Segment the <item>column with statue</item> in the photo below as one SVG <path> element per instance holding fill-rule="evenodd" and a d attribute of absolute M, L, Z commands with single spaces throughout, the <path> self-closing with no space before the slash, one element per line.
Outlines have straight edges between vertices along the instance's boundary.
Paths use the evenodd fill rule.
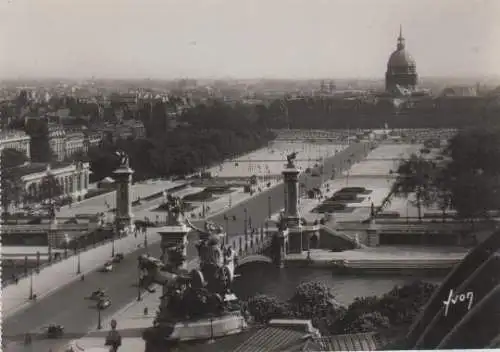
<path fill-rule="evenodd" d="M 129 228 L 132 222 L 132 217 L 133 219 L 131 200 L 132 199 L 131 192 L 132 176 L 134 172 L 129 165 L 129 157 L 124 151 L 118 151 L 117 156 L 119 157 L 120 163 L 119 167 L 113 172 L 116 186 L 116 209 L 115 218 L 117 229 L 118 231 L 124 229 Z"/>
<path fill-rule="evenodd" d="M 282 172 L 284 180 L 285 194 L 285 212 L 281 221 L 285 222 L 288 233 L 289 251 L 293 253 L 301 253 L 303 250 L 303 243 L 305 240 L 303 237 L 303 233 L 298 208 L 299 199 L 298 198 L 299 192 L 298 177 L 300 173 L 299 169 L 296 167 L 295 162 L 297 151 L 287 156 L 287 164 L 285 168 Z"/>

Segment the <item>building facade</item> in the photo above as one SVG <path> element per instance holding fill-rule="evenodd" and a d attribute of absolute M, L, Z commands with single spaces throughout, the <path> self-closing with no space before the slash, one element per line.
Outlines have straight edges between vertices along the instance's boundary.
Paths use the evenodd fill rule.
<path fill-rule="evenodd" d="M 80 129 L 66 130 L 61 125 L 49 125 L 49 144 L 52 151 L 57 157 L 57 161 L 61 161 L 79 152 L 87 153 L 89 148 L 100 146 L 102 141 L 102 133 L 98 132 L 85 131 Z"/>
<path fill-rule="evenodd" d="M 87 162 L 80 162 L 76 163 L 68 163 L 65 165 L 58 165 L 51 168 L 50 164 L 45 166 L 45 169 L 41 170 L 26 169 L 28 172 L 21 177 L 26 191 L 29 196 L 36 197 L 41 191 L 41 182 L 44 177 L 48 175 L 51 175 L 57 179 L 63 190 L 63 197 L 70 197 L 74 200 L 82 200 L 88 191 L 90 171 L 90 164 Z M 44 167 L 42 164 L 38 169 L 42 169 Z"/>
<path fill-rule="evenodd" d="M 52 151 L 59 161 L 63 160 L 65 156 L 65 151 L 66 147 L 65 142 L 65 137 L 66 135 L 64 129 L 59 125 L 53 124 L 49 124 L 48 129 L 48 133 L 49 145 Z"/>
<path fill-rule="evenodd" d="M 415 90 L 418 82 L 418 78 L 416 70 L 416 65 L 415 61 L 406 49 L 405 40 L 402 34 L 402 30 L 400 27 L 400 33 L 398 38 L 397 49 L 391 55 L 388 61 L 385 79 L 386 92 L 392 94 L 396 91 L 403 89 L 411 92 Z"/>
<path fill-rule="evenodd" d="M 13 130 L 6 130 L 0 132 L 0 149 L 14 149 L 25 154 L 30 159 L 30 149 L 31 137 L 23 131 Z"/>
<path fill-rule="evenodd" d="M 85 135 L 81 132 L 71 132 L 65 134 L 64 145 L 64 157 L 69 157 L 73 155 L 78 152 L 85 152 Z"/>

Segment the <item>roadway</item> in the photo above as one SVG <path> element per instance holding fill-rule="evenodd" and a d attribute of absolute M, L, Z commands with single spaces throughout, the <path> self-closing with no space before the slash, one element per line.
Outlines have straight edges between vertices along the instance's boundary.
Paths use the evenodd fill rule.
<path fill-rule="evenodd" d="M 44 339 L 42 335 L 34 340 L 32 349 L 25 349 L 19 342 L 15 346 L 7 345 L 6 351 L 43 351 L 56 350 L 66 345 L 70 341 L 84 336 L 90 328 L 97 326 L 97 311 L 93 302 L 83 299 L 93 291 L 100 288 L 106 291 L 112 300 L 113 305 L 102 313 L 107 316 L 115 313 L 137 297 L 137 287 L 133 285 L 137 282 L 137 259 L 138 255 L 145 253 L 145 249 L 139 249 L 126 257 L 123 262 L 115 266 L 114 271 L 110 273 L 93 272 L 86 275 L 84 281 L 77 281 L 63 287 L 52 294 L 41 299 L 35 304 L 3 320 L 3 336 L 7 341 L 22 340 L 26 332 L 40 332 L 43 327 L 51 323 L 60 324 L 65 327 L 65 335 L 63 339 L 55 340 Z M 275 213 L 284 207 L 284 185 L 280 184 L 272 189 L 264 191 L 226 211 L 209 219 L 225 226 L 224 214 L 229 217 L 228 230 L 229 236 L 243 233 L 245 210 L 252 221 L 252 226 L 258 228 L 269 215 L 268 197 L 271 196 L 271 213 Z M 364 158 L 365 150 L 364 145 L 358 145 L 339 153 L 325 161 L 325 174 L 331 174 L 331 170 L 342 166 L 345 160 L 360 160 Z M 319 187 L 321 183 L 321 177 L 312 177 L 304 174 L 298 177 L 301 183 L 308 177 L 308 188 Z M 188 237 L 190 244 L 188 248 L 188 260 L 196 257 L 197 252 L 194 246 L 194 241 L 198 236 L 194 233 L 190 233 Z M 149 244 L 149 254 L 156 256 L 160 256 L 160 244 Z M 235 221 L 231 220 L 233 215 L 237 217 Z M 148 307 L 153 310 L 158 307 Z"/>

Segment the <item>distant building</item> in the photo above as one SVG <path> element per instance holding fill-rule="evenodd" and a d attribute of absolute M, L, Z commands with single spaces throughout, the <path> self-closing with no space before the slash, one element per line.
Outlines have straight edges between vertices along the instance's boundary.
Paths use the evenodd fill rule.
<path fill-rule="evenodd" d="M 40 191 L 40 184 L 43 178 L 49 174 L 55 177 L 59 182 L 63 190 L 63 196 L 71 197 L 75 200 L 81 200 L 87 192 L 89 184 L 90 164 L 79 162 L 77 163 L 55 163 L 51 164 L 41 163 L 33 163 L 19 167 L 18 169 L 21 173 L 21 177 L 27 193 L 32 196 L 36 196 Z"/>
<path fill-rule="evenodd" d="M 5 130 L 0 132 L 0 149 L 14 149 L 18 151 L 23 152 L 30 159 L 30 147 L 31 137 L 23 131 L 13 130 Z"/>
<path fill-rule="evenodd" d="M 83 132 L 69 132 L 71 133 L 66 133 L 64 141 L 64 157 L 69 157 L 73 155 L 78 152 L 85 152 L 85 136 Z"/>
<path fill-rule="evenodd" d="M 86 153 L 88 152 L 89 148 L 95 147 L 99 147 L 101 145 L 102 141 L 102 133 L 98 132 L 93 132 L 87 131 L 83 133 L 85 134 L 84 146 L 84 149 Z"/>
<path fill-rule="evenodd" d="M 103 134 L 105 139 L 115 142 L 119 139 L 140 139 L 145 138 L 146 134 L 144 125 L 141 121 L 135 120 L 126 120 L 119 123 L 108 123 L 104 125 L 100 128 Z"/>
<path fill-rule="evenodd" d="M 453 87 L 448 87 L 444 89 L 441 93 L 442 98 L 443 97 L 476 97 L 478 96 L 477 87 L 475 86 L 455 86 Z"/>
<path fill-rule="evenodd" d="M 65 156 L 66 145 L 65 140 L 66 134 L 64 130 L 61 125 L 55 124 L 48 124 L 48 135 L 49 145 L 52 151 L 56 156 L 58 161 L 62 161 Z"/>
<path fill-rule="evenodd" d="M 406 49 L 405 46 L 405 40 L 402 34 L 402 30 L 400 27 L 400 33 L 398 39 L 397 49 L 391 55 L 388 61 L 385 81 L 386 92 L 392 95 L 396 92 L 398 93 L 402 90 L 406 91 L 414 91 L 416 88 L 418 80 L 415 61 Z"/>
<path fill-rule="evenodd" d="M 102 132 L 90 131 L 83 128 L 64 129 L 63 127 L 57 124 L 49 124 L 49 144 L 52 151 L 57 157 L 57 161 L 61 161 L 79 152 L 87 153 L 89 148 L 100 146 L 102 142 Z"/>

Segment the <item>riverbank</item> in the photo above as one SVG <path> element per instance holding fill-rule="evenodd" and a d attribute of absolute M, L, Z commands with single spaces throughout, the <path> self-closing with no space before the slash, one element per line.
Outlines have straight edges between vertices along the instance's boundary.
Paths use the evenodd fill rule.
<path fill-rule="evenodd" d="M 460 247 L 418 247 L 383 246 L 379 247 L 369 247 L 339 252 L 334 252 L 322 249 L 315 249 L 302 253 L 288 254 L 285 259 L 285 267 L 306 267 L 330 269 L 334 272 L 340 274 L 360 274 L 409 275 L 416 273 L 423 275 L 443 275 L 461 261 L 468 253 L 467 249 Z"/>

